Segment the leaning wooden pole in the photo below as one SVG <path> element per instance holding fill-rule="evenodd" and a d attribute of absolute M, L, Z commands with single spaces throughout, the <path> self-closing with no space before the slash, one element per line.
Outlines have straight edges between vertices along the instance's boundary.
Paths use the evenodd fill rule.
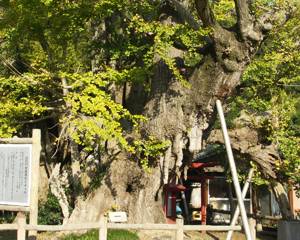
<path fill-rule="evenodd" d="M 251 168 L 248 174 L 248 176 L 242 191 L 242 196 L 244 200 L 248 191 L 252 177 L 253 177 L 254 170 L 255 169 Z M 235 226 L 236 222 L 237 222 L 240 211 L 239 207 L 236 207 L 232 220 L 230 226 Z M 231 240 L 233 234 L 233 230 L 229 230 L 227 235 L 226 240 Z"/>
<path fill-rule="evenodd" d="M 237 196 L 238 204 L 241 214 L 243 224 L 245 233 L 247 240 L 252 240 L 249 224 L 247 218 L 246 210 L 245 207 L 243 199 L 239 182 L 238 177 L 237 171 L 235 163 L 231 146 L 226 124 L 224 115 L 222 107 L 220 100 L 217 100 L 216 103 L 217 109 L 221 124 L 223 136 L 230 167 L 232 177 L 235 190 Z"/>

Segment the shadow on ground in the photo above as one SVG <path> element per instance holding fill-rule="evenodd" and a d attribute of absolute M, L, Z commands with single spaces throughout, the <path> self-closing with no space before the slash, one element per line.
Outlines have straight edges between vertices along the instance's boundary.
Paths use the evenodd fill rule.
<path fill-rule="evenodd" d="M 17 240 L 17 235 L 16 231 L 1 231 L 0 234 L 0 240 Z"/>

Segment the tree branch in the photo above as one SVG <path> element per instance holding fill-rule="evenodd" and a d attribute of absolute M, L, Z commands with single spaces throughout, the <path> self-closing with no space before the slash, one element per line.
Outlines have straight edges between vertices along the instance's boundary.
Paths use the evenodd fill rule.
<path fill-rule="evenodd" d="M 228 132 L 230 137 L 232 148 L 236 153 L 249 161 L 253 161 L 259 166 L 264 177 L 268 179 L 277 179 L 275 168 L 275 164 L 280 158 L 275 146 L 271 144 L 272 145 L 263 145 L 259 143 L 259 136 L 257 131 L 248 127 L 232 129 Z M 222 134 L 220 130 L 213 130 L 208 140 L 209 143 L 219 143 L 224 144 L 224 140 Z"/>
<path fill-rule="evenodd" d="M 41 32 L 39 35 L 39 42 L 43 50 L 48 57 L 49 67 L 51 71 L 54 67 L 54 64 L 52 50 L 48 42 L 44 33 L 45 32 Z"/>
<path fill-rule="evenodd" d="M 215 25 L 215 19 L 212 10 L 210 9 L 209 2 L 208 0 L 195 0 L 196 9 L 199 16 L 203 23 L 203 26 L 206 27 Z"/>
<path fill-rule="evenodd" d="M 236 11 L 238 20 L 238 24 L 241 32 L 243 34 L 252 24 L 251 17 L 250 17 L 248 5 L 247 0 L 234 0 L 235 4 Z"/>
<path fill-rule="evenodd" d="M 24 121 L 19 122 L 22 124 L 31 124 L 36 123 L 49 119 L 56 117 L 56 114 L 53 113 L 53 114 L 46 116 L 36 119 L 35 119 Z"/>
<path fill-rule="evenodd" d="M 261 34 L 258 33 L 254 31 L 253 26 L 254 26 L 254 22 L 250 14 L 247 0 L 234 0 L 235 4 L 236 11 L 237 15 L 237 19 L 240 32 L 242 39 L 245 40 L 249 37 L 251 39 L 257 41 L 261 40 Z"/>
<path fill-rule="evenodd" d="M 191 12 L 180 2 L 176 0 L 170 0 L 170 4 L 173 5 L 174 8 L 179 15 L 181 19 L 185 22 L 189 24 L 189 26 L 193 28 L 194 30 L 198 30 L 200 28 L 200 24 L 195 20 Z"/>

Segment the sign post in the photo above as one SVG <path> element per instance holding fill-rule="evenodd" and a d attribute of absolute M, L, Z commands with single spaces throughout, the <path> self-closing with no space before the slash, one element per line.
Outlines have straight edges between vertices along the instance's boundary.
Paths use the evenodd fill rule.
<path fill-rule="evenodd" d="M 31 187 L 31 192 L 30 213 L 30 217 L 29 221 L 31 225 L 37 225 L 38 213 L 38 196 L 39 176 L 40 155 L 41 149 L 41 131 L 38 129 L 33 129 L 32 136 L 32 146 L 33 144 L 32 151 L 32 173 L 31 178 L 32 182 Z M 36 239 L 37 233 L 37 231 L 29 231 L 29 239 Z"/>
<path fill-rule="evenodd" d="M 22 221 L 24 221 L 24 212 L 30 212 L 30 224 L 37 225 L 38 207 L 38 193 L 39 171 L 39 166 L 41 146 L 41 133 L 39 129 L 33 129 L 32 138 L 20 138 L 0 139 L 0 210 L 14 211 L 21 212 L 17 216 L 18 220 L 20 220 L 18 216 L 22 216 Z M 35 239 L 37 232 L 35 231 L 29 231 L 29 239 Z"/>

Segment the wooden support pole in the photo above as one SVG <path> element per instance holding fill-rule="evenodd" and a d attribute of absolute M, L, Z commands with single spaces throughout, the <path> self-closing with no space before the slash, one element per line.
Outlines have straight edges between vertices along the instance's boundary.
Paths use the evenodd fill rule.
<path fill-rule="evenodd" d="M 250 229 L 248 221 L 245 207 L 243 199 L 239 182 L 238 177 L 236 166 L 234 159 L 233 152 L 231 146 L 230 139 L 228 133 L 224 115 L 221 103 L 218 99 L 216 103 L 218 114 L 220 119 L 223 136 L 226 150 L 230 168 L 235 191 L 237 198 L 242 220 L 245 233 L 246 237 L 247 240 L 253 240 L 251 236 Z"/>
<path fill-rule="evenodd" d="M 254 173 L 254 169 L 252 168 L 251 168 L 248 174 L 248 176 L 245 183 L 243 188 L 242 195 L 243 199 L 245 199 L 247 193 L 250 185 L 250 183 Z M 237 206 L 235 210 L 234 214 L 232 218 L 231 223 L 230 225 L 233 226 L 235 225 L 238 219 L 240 212 L 240 210 L 238 206 Z M 233 235 L 233 230 L 230 230 L 227 235 L 226 240 L 231 240 Z M 254 237 L 253 239 L 255 239 Z"/>
<path fill-rule="evenodd" d="M 176 233 L 176 240 L 183 240 L 184 238 L 184 233 L 183 228 L 184 224 L 183 219 L 176 219 L 176 224 L 177 228 Z"/>
<path fill-rule="evenodd" d="M 25 230 L 26 222 L 26 216 L 24 212 L 18 212 L 17 217 L 17 223 L 18 227 L 17 234 L 17 240 L 25 240 L 26 238 L 26 228 Z"/>
<path fill-rule="evenodd" d="M 32 161 L 31 184 L 30 205 L 30 220 L 29 220 L 31 225 L 37 225 L 38 213 L 38 197 L 39 175 L 40 156 L 41 148 L 41 133 L 40 129 L 33 129 L 32 136 L 32 143 L 33 141 L 32 149 Z M 37 236 L 37 231 L 33 230 L 29 232 L 29 239 L 31 240 L 35 240 Z"/>
<path fill-rule="evenodd" d="M 253 216 L 254 211 L 253 210 L 253 191 L 252 184 L 250 184 L 250 215 L 251 213 L 252 217 L 250 217 L 248 221 L 249 221 L 249 225 L 252 238 L 252 239 L 256 239 L 256 220 Z"/>
<path fill-rule="evenodd" d="M 99 236 L 99 240 L 107 240 L 107 218 L 102 216 L 101 215 L 100 220 Z"/>

